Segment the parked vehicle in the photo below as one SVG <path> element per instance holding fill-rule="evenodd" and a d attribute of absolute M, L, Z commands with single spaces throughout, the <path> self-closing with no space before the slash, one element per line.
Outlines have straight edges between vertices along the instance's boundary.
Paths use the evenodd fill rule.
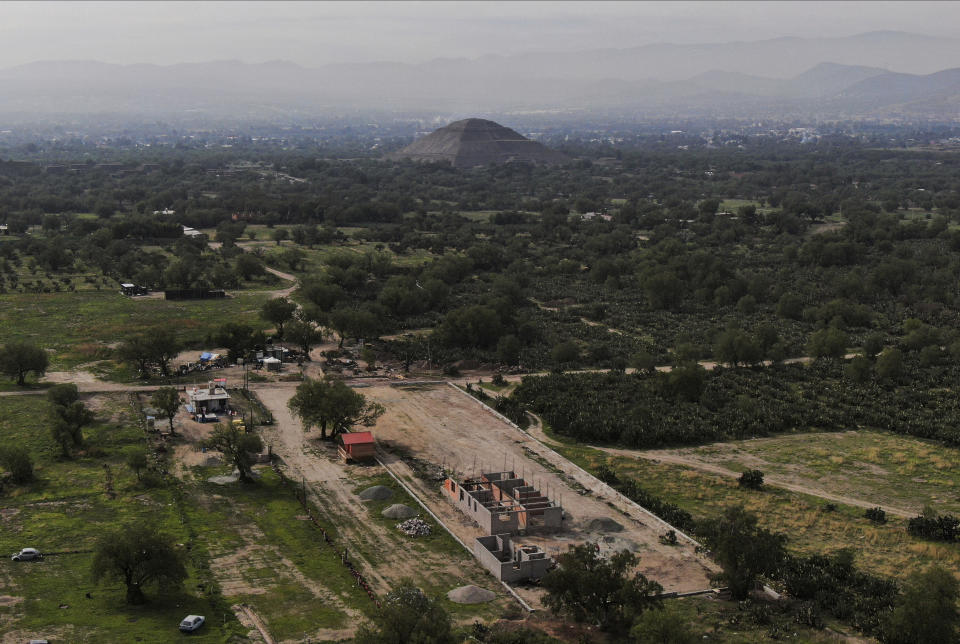
<path fill-rule="evenodd" d="M 25 548 L 11 556 L 12 561 L 29 561 L 42 559 L 43 555 L 36 548 Z"/>
<path fill-rule="evenodd" d="M 183 632 L 193 632 L 201 628 L 205 621 L 205 617 L 197 615 L 188 615 L 179 623 L 179 630 Z"/>

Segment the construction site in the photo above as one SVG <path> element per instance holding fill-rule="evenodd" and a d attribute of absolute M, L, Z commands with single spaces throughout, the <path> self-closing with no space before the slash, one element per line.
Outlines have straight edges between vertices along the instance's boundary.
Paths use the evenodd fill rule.
<path fill-rule="evenodd" d="M 373 429 L 378 445 L 378 458 L 496 578 L 506 582 L 531 608 L 542 608 L 540 587 L 526 582 L 538 580 L 570 546 L 586 542 L 595 543 L 603 556 L 626 549 L 640 556 L 638 571 L 659 582 L 667 592 L 692 592 L 711 588 L 710 577 L 717 569 L 696 547 L 696 543 L 682 534 L 677 545 L 666 545 L 658 538 L 672 527 L 626 498 L 453 385 L 452 384 L 365 387 L 365 396 L 384 405 L 387 410 Z"/>

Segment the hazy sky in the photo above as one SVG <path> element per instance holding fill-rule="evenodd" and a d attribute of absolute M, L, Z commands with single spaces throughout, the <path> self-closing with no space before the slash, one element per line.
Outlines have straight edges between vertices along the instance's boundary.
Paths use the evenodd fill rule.
<path fill-rule="evenodd" d="M 654 42 L 720 42 L 792 36 L 839 36 L 879 30 L 895 30 L 954 37 L 960 20 L 960 3 L 948 2 L 648 2 L 268 2 L 5 2 L 0 3 L 0 67 L 40 60 L 96 60 L 119 63 L 169 63 L 235 59 L 249 62 L 288 60 L 310 67 L 333 62 L 365 62 L 376 60 L 419 62 L 439 57 L 475 57 L 489 53 L 514 53 L 533 50 L 559 51 L 609 47 L 628 47 Z"/>

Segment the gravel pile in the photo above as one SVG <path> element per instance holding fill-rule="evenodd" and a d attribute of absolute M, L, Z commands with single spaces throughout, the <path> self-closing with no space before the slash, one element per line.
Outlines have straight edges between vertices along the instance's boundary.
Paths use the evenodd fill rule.
<path fill-rule="evenodd" d="M 393 492 L 389 487 L 378 485 L 366 489 L 359 493 L 359 497 L 364 500 L 385 500 L 389 499 L 393 496 Z"/>
<path fill-rule="evenodd" d="M 394 519 L 406 519 L 417 516 L 418 512 L 411 507 L 401 504 L 394 504 L 383 510 L 382 515 L 387 518 Z"/>
<path fill-rule="evenodd" d="M 429 524 L 418 518 L 412 518 L 397 524 L 396 526 L 400 531 L 409 536 L 426 536 L 431 534 L 431 528 Z"/>
<path fill-rule="evenodd" d="M 471 604 L 484 603 L 492 600 L 497 596 L 494 592 L 472 585 L 466 585 L 447 592 L 447 596 L 450 601 L 461 604 Z"/>
<path fill-rule="evenodd" d="M 602 532 L 619 532 L 624 530 L 624 526 L 612 519 L 608 518 L 599 518 L 592 520 L 589 524 L 589 528 L 591 531 Z"/>

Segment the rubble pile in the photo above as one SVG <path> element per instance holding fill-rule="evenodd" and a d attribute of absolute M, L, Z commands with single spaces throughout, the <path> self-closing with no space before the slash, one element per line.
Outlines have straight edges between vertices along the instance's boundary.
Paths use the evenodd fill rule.
<path fill-rule="evenodd" d="M 417 518 L 412 518 L 397 524 L 396 526 L 400 531 L 409 536 L 415 537 L 418 536 L 426 536 L 431 534 L 431 528 L 429 524 L 421 519 Z"/>

